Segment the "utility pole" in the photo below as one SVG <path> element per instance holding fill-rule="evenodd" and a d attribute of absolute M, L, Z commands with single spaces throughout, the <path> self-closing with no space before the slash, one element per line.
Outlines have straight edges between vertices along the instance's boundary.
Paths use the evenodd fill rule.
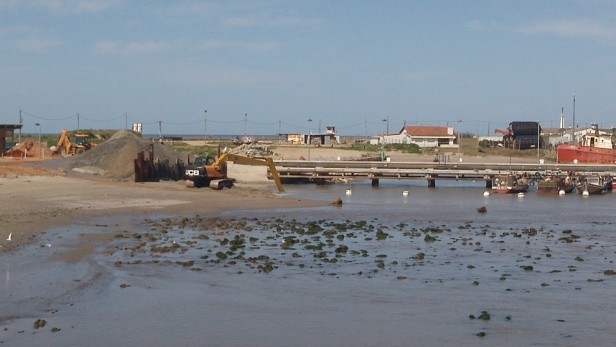
<path fill-rule="evenodd" d="M 539 120 L 537 123 L 537 159 L 540 160 L 540 129 Z"/>
<path fill-rule="evenodd" d="M 77 130 L 80 130 L 80 116 L 78 112 L 77 115 Z"/>
<path fill-rule="evenodd" d="M 207 110 L 204 110 L 204 145 L 206 144 L 207 130 Z"/>
<path fill-rule="evenodd" d="M 308 133 L 307 137 L 308 143 L 308 161 L 312 160 L 311 159 L 310 157 L 310 153 L 311 135 L 311 125 L 312 119 L 308 119 Z"/>
<path fill-rule="evenodd" d="M 128 130 L 128 120 L 127 113 L 125 113 L 125 129 Z"/>
<path fill-rule="evenodd" d="M 23 126 L 22 110 L 19 110 L 19 124 Z M 19 128 L 19 133 L 18 142 L 21 143 L 21 139 L 22 127 Z"/>

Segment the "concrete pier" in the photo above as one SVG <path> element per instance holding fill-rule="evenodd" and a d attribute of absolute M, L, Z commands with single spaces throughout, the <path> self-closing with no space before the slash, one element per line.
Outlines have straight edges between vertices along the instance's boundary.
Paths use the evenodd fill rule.
<path fill-rule="evenodd" d="M 497 175 L 508 174 L 519 174 L 531 177 L 553 174 L 565 174 L 572 171 L 579 176 L 600 175 L 616 177 L 616 165 L 605 165 L 597 164 L 593 165 L 549 163 L 527 164 L 497 163 L 449 163 L 358 161 L 275 161 L 275 165 L 282 180 L 289 182 L 295 180 L 306 180 L 320 182 L 337 179 L 352 180 L 370 179 L 372 186 L 378 187 L 381 179 L 405 179 L 426 180 L 429 187 L 436 187 L 436 181 L 441 180 L 472 181 L 486 181 L 486 188 L 491 188 L 492 178 Z"/>

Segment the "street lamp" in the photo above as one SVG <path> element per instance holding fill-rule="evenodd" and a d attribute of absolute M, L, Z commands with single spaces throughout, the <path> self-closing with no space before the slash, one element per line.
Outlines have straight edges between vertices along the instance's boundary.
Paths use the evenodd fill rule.
<path fill-rule="evenodd" d="M 381 143 L 381 160 L 385 160 L 385 152 L 384 148 L 385 142 L 385 138 L 388 132 L 388 118 L 387 118 L 382 119 L 382 120 L 384 124 L 384 130 Z"/>
<path fill-rule="evenodd" d="M 43 148 L 41 144 L 41 127 L 40 123 L 37 123 L 34 125 L 38 126 L 39 130 L 39 136 L 38 140 L 42 159 L 44 159 L 44 155 Z"/>
<path fill-rule="evenodd" d="M 247 113 L 245 113 L 244 120 L 244 136 L 246 139 L 247 135 Z"/>
<path fill-rule="evenodd" d="M 312 119 L 308 119 L 308 137 L 307 135 L 308 143 L 308 161 L 310 161 L 310 149 L 311 137 L 310 139 L 311 131 L 311 125 Z"/>

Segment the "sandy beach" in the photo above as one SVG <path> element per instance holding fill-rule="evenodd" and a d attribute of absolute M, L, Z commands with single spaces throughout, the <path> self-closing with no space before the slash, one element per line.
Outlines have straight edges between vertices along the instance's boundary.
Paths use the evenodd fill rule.
<path fill-rule="evenodd" d="M 16 163 L 11 159 L 7 159 L 8 163 L 0 163 L 0 169 L 4 177 L 0 177 L 0 186 L 3 193 L 2 207 L 0 211 L 0 254 L 34 242 L 41 231 L 85 219 L 100 216 L 125 215 L 144 215 L 160 213 L 182 214 L 211 213 L 219 211 L 254 209 L 270 209 L 284 207 L 299 207 L 323 205 L 323 202 L 315 202 L 284 199 L 274 193 L 274 185 L 265 178 L 265 171 L 261 168 L 244 167 L 240 166 L 230 169 L 236 176 L 244 178 L 234 188 L 218 191 L 207 189 L 187 189 L 183 181 L 167 181 L 144 183 L 106 179 L 97 176 L 68 174 L 58 171 L 32 168 L 32 162 Z M 11 233 L 11 241 L 6 240 Z"/>

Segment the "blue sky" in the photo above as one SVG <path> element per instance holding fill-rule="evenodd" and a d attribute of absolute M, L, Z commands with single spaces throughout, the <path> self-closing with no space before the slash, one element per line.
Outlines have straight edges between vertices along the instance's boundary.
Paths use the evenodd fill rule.
<path fill-rule="evenodd" d="M 389 123 L 390 133 L 406 125 L 453 125 L 458 129 L 484 135 L 517 120 L 538 120 L 546 127 L 557 127 L 562 106 L 571 124 L 574 93 L 576 125 L 597 122 L 603 127 L 616 126 L 616 0 L 502 1 L 286 1 L 270 0 L 246 1 L 0 0 L 0 123 L 18 124 L 21 109 L 25 132 L 38 132 L 37 122 L 45 132 L 60 132 L 61 128 L 80 129 L 123 129 L 127 123 L 142 122 L 146 133 L 159 133 L 159 120 L 164 134 L 238 134 L 261 135 L 315 131 L 328 125 L 336 126 L 340 135 L 370 135 L 383 132 Z"/>

